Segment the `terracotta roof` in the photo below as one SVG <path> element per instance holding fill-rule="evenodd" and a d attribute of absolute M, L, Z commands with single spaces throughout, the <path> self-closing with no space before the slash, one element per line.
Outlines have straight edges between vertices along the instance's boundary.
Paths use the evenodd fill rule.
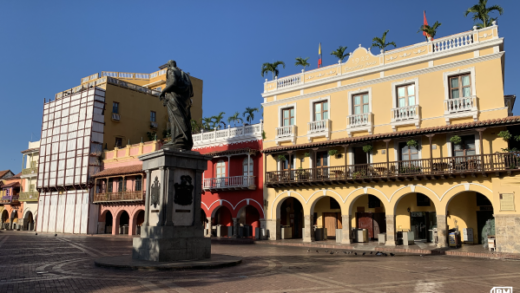
<path fill-rule="evenodd" d="M 91 176 L 92 178 L 101 177 L 112 176 L 128 174 L 137 173 L 144 173 L 144 172 L 141 165 L 133 165 L 131 166 L 119 167 L 106 169 L 98 173 Z"/>
<path fill-rule="evenodd" d="M 20 178 L 22 174 L 22 172 L 19 173 L 11 177 L 5 179 L 7 180 L 16 179 L 20 179 Z"/>
<path fill-rule="evenodd" d="M 205 154 L 205 155 L 217 157 L 219 156 L 223 156 L 237 154 L 246 154 L 250 153 L 251 154 L 255 154 L 258 150 L 250 148 L 242 148 L 238 149 L 235 149 L 222 151 L 218 151 Z"/>
<path fill-rule="evenodd" d="M 2 186 L 2 188 L 7 188 L 16 187 L 20 186 L 20 183 L 18 182 L 13 182 Z"/>
<path fill-rule="evenodd" d="M 10 172 L 13 173 L 9 170 L 2 170 L 4 171 L 0 171 L 0 178 L 2 178 L 7 174 Z"/>
<path fill-rule="evenodd" d="M 458 131 L 483 127 L 494 127 L 520 124 L 520 116 L 510 116 L 505 118 L 480 121 L 451 125 L 439 126 L 394 132 L 386 133 L 344 138 L 327 141 L 323 141 L 303 144 L 271 147 L 263 150 L 263 153 L 269 153 L 293 150 L 314 148 L 312 147 L 330 146 L 368 141 L 380 140 L 387 138 L 392 138 L 438 133 Z"/>

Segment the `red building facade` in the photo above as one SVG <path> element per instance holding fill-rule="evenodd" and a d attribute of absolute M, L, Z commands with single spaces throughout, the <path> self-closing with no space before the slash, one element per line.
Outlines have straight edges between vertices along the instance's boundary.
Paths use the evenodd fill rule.
<path fill-rule="evenodd" d="M 208 163 L 208 167 L 203 176 L 203 190 L 201 207 L 206 218 L 207 232 L 216 237 L 259 237 L 260 222 L 265 218 L 263 204 L 263 156 L 261 152 L 262 148 L 262 123 L 200 133 L 193 135 L 195 151 L 212 156 L 212 158 Z"/>

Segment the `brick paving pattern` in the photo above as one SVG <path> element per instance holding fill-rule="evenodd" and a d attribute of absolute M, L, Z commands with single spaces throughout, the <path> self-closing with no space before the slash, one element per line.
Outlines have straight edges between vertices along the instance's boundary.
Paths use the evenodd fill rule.
<path fill-rule="evenodd" d="M 131 255 L 131 238 L 119 237 L 57 236 L 10 232 L 0 232 L 0 292 L 181 292 L 270 292 L 274 293 L 293 292 L 489 292 L 493 286 L 511 286 L 515 289 L 520 288 L 520 262 L 515 260 L 502 260 L 478 258 L 467 258 L 438 255 L 397 254 L 393 257 L 376 256 L 367 251 L 365 256 L 358 250 L 358 255 L 348 254 L 349 250 L 247 244 L 239 245 L 213 244 L 212 252 L 243 257 L 243 263 L 237 266 L 217 269 L 170 271 L 142 271 L 101 268 L 94 266 L 93 259 L 105 256 Z"/>

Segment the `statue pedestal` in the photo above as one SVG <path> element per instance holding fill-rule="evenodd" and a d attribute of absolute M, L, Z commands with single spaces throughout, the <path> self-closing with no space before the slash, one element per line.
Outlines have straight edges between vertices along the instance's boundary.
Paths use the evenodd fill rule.
<path fill-rule="evenodd" d="M 143 163 L 143 169 L 146 173 L 145 219 L 141 229 L 141 237 L 133 239 L 133 249 L 132 258 L 140 260 L 165 262 L 170 261 L 207 259 L 211 257 L 211 239 L 204 237 L 204 228 L 201 219 L 201 200 L 202 174 L 207 167 L 207 161 L 212 157 L 204 156 L 197 152 L 178 150 L 163 149 L 138 157 Z"/>

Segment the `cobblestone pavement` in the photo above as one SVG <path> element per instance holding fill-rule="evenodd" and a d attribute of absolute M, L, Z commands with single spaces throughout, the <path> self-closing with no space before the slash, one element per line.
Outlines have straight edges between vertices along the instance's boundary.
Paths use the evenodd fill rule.
<path fill-rule="evenodd" d="M 93 259 L 105 256 L 131 255 L 131 238 L 115 237 L 63 236 L 37 235 L 18 232 L 0 232 L 0 292 L 177 292 L 181 293 L 192 292 L 408 292 L 489 292 L 493 286 L 511 286 L 520 291 L 520 262 L 516 261 L 439 256 L 399 255 L 392 257 L 375 256 L 369 252 L 365 255 L 344 254 L 344 250 L 310 249 L 306 248 L 262 245 L 213 245 L 212 252 L 243 257 L 243 263 L 237 266 L 217 269 L 174 271 L 141 271 L 101 268 L 94 266 Z"/>

